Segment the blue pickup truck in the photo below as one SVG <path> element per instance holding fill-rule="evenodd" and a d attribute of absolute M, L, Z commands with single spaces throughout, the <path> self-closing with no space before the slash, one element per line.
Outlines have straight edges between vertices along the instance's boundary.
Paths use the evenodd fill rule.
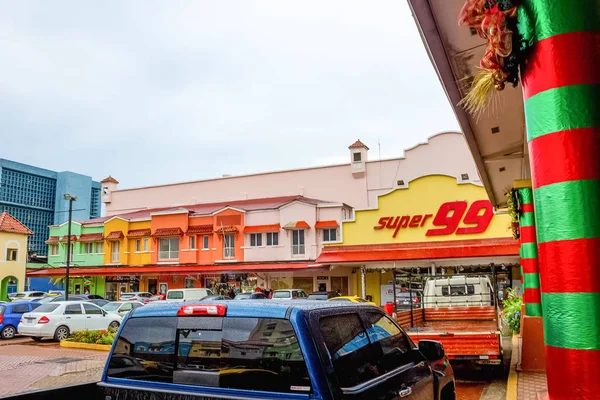
<path fill-rule="evenodd" d="M 363 304 L 302 301 L 255 301 L 234 302 L 154 303 L 135 310 L 124 319 L 109 357 L 101 382 L 22 394 L 12 397 L 21 400 L 43 399 L 130 400 L 160 399 L 165 400 L 213 400 L 234 399 L 255 400 L 288 399 L 293 400 L 382 399 L 454 400 L 455 396 L 453 371 L 439 342 L 421 340 L 418 348 L 395 322 L 378 307 Z"/>

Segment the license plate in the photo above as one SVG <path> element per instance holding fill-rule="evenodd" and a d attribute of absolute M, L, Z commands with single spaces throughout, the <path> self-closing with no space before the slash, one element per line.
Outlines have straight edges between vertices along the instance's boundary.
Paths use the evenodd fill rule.
<path fill-rule="evenodd" d="M 33 324 L 35 320 L 35 318 L 26 318 L 26 323 L 29 324 Z"/>
<path fill-rule="evenodd" d="M 478 360 L 477 359 L 476 364 L 483 365 L 499 365 L 501 364 L 501 360 Z"/>

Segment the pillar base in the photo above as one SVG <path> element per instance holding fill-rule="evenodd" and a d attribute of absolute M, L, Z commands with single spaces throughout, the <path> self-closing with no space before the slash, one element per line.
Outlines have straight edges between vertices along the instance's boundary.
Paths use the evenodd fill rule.
<path fill-rule="evenodd" d="M 546 372 L 544 336 L 543 323 L 543 317 L 538 317 L 526 316 L 522 318 L 521 327 L 521 334 L 522 340 L 520 349 L 521 351 L 520 364 L 518 367 L 519 370 L 530 372 Z"/>
<path fill-rule="evenodd" d="M 542 391 L 537 393 L 537 399 L 540 400 L 549 400 L 549 398 L 548 391 Z"/>

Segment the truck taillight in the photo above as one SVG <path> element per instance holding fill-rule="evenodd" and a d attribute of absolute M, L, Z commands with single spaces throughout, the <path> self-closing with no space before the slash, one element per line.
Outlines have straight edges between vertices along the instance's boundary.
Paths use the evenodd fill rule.
<path fill-rule="evenodd" d="M 38 324 L 46 324 L 50 322 L 50 321 L 46 316 L 42 316 L 38 321 Z"/>
<path fill-rule="evenodd" d="M 226 305 L 215 304 L 217 305 L 192 305 L 182 306 L 178 311 L 177 315 L 180 316 L 211 315 L 220 316 L 225 316 L 227 308 Z"/>

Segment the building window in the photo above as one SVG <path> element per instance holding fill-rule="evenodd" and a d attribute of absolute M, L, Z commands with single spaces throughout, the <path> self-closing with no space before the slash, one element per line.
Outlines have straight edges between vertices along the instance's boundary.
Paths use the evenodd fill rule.
<path fill-rule="evenodd" d="M 223 247 L 224 252 L 223 255 L 224 259 L 232 259 L 235 257 L 234 236 L 233 234 L 227 234 L 225 235 L 224 236 L 224 249 Z"/>
<path fill-rule="evenodd" d="M 329 242 L 336 241 L 337 239 L 337 229 L 335 228 L 331 228 L 329 229 L 323 229 L 323 241 L 325 242 Z"/>
<path fill-rule="evenodd" d="M 353 161 L 356 162 L 361 162 L 362 158 L 361 154 L 360 152 L 357 152 L 353 153 Z"/>
<path fill-rule="evenodd" d="M 58 245 L 54 244 L 50 245 L 50 253 L 53 257 L 54 256 L 58 255 Z"/>
<path fill-rule="evenodd" d="M 13 248 L 8 248 L 6 252 L 6 261 L 17 261 L 18 255 L 18 250 Z"/>
<path fill-rule="evenodd" d="M 94 245 L 94 251 L 92 251 L 96 254 L 100 254 L 103 253 L 103 242 L 95 242 Z"/>
<path fill-rule="evenodd" d="M 192 249 L 196 249 L 196 236 L 191 236 L 189 239 L 189 248 Z"/>
<path fill-rule="evenodd" d="M 304 255 L 305 253 L 305 231 L 303 230 L 293 230 L 292 233 L 292 255 Z"/>
<path fill-rule="evenodd" d="M 135 251 L 138 252 L 142 251 L 141 250 L 141 241 L 142 240 L 138 239 L 136 241 Z"/>
<path fill-rule="evenodd" d="M 149 240 L 148 238 L 144 238 L 143 241 L 143 251 L 145 252 L 149 251 Z"/>
<path fill-rule="evenodd" d="M 208 235 L 204 235 L 202 241 L 203 239 L 202 248 L 203 249 L 208 249 L 209 247 L 209 237 Z"/>
<path fill-rule="evenodd" d="M 262 233 L 251 233 L 250 236 L 250 246 L 253 247 L 257 247 L 262 246 Z"/>
<path fill-rule="evenodd" d="M 114 262 L 119 262 L 120 258 L 120 242 L 118 241 L 111 241 L 111 262 L 116 263 Z"/>
<path fill-rule="evenodd" d="M 269 246 L 278 246 L 278 239 L 279 233 L 277 232 L 270 232 L 266 233 L 266 245 Z"/>
<path fill-rule="evenodd" d="M 179 238 L 163 238 L 159 240 L 159 255 L 158 260 L 173 260 L 178 259 L 179 249 Z"/>
<path fill-rule="evenodd" d="M 194 288 L 195 286 L 195 280 L 190 278 L 185 278 L 184 283 L 184 288 Z"/>
<path fill-rule="evenodd" d="M 89 254 L 94 253 L 94 251 L 95 243 L 89 242 L 91 243 L 84 243 L 83 249 L 83 253 L 85 254 Z"/>
<path fill-rule="evenodd" d="M 69 251 L 70 255 L 70 259 L 72 260 L 73 259 L 74 249 L 74 245 L 72 242 L 70 245 Z"/>

